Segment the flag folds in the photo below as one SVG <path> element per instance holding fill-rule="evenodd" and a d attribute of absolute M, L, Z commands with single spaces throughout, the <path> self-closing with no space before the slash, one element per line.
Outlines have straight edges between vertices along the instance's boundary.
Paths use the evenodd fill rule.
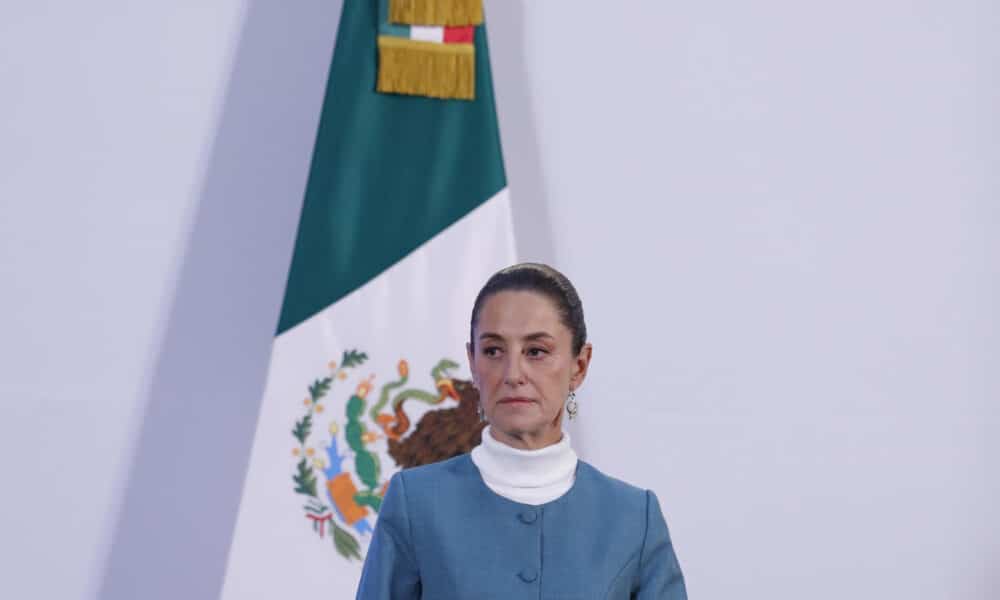
<path fill-rule="evenodd" d="M 352 598 L 388 479 L 399 469 L 465 452 L 479 438 L 475 393 L 468 382 L 464 345 L 469 336 L 469 315 L 475 294 L 491 273 L 515 261 L 513 234 L 483 24 L 462 33 L 474 64 L 474 100 L 449 100 L 378 92 L 388 0 L 351 0 L 344 4 L 292 260 L 222 594 L 225 600 L 285 597 Z M 427 2 L 393 2 L 417 17 L 428 14 Z M 417 25 L 406 25 L 411 38 L 429 35 Z M 437 4 L 456 7 L 476 4 L 456 1 Z M 442 36 L 456 35 L 443 25 Z"/>

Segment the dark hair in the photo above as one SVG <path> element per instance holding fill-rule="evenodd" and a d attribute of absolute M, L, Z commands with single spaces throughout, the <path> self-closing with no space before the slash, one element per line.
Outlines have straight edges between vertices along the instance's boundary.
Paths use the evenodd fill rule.
<path fill-rule="evenodd" d="M 554 303 L 562 323 L 572 332 L 572 349 L 574 355 L 579 354 L 587 339 L 587 335 L 582 303 L 573 285 L 562 273 L 547 265 L 539 263 L 520 263 L 505 268 L 492 275 L 477 295 L 472 312 L 470 328 L 470 342 L 475 346 L 474 332 L 482 306 L 488 298 L 502 291 L 532 291 L 544 295 Z"/>

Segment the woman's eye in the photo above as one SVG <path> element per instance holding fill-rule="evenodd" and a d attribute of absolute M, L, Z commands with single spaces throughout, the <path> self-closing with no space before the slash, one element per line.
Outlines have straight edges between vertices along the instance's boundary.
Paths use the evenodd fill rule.
<path fill-rule="evenodd" d="M 487 356 L 492 357 L 497 356 L 500 352 L 500 348 L 493 346 L 491 347 L 485 347 L 483 350 L 483 354 Z"/>
<path fill-rule="evenodd" d="M 527 352 L 530 357 L 539 357 L 543 355 L 549 353 L 543 348 L 529 348 Z"/>

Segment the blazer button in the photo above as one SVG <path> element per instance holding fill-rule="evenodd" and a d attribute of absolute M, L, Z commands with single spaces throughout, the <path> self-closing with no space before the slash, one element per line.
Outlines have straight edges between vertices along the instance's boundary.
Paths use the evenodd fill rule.
<path fill-rule="evenodd" d="M 526 583 L 530 583 L 535 581 L 538 577 L 538 573 L 536 569 L 529 567 L 522 570 L 518 575 L 520 579 Z"/>
<path fill-rule="evenodd" d="M 529 509 L 519 514 L 519 517 L 522 522 L 526 524 L 530 524 L 535 522 L 537 518 L 537 511 Z"/>

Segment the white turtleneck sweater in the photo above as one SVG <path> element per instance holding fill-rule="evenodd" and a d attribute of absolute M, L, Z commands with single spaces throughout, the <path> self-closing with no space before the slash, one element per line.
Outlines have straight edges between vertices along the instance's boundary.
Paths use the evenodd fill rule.
<path fill-rule="evenodd" d="M 561 440 L 555 444 L 536 450 L 524 450 L 511 447 L 495 439 L 490 432 L 490 426 L 486 426 L 482 432 L 482 443 L 471 450 L 471 459 L 479 471 L 485 484 L 498 495 L 523 504 L 538 505 L 557 499 L 568 491 L 574 482 L 578 457 L 570 444 L 570 435 L 564 431 Z"/>

